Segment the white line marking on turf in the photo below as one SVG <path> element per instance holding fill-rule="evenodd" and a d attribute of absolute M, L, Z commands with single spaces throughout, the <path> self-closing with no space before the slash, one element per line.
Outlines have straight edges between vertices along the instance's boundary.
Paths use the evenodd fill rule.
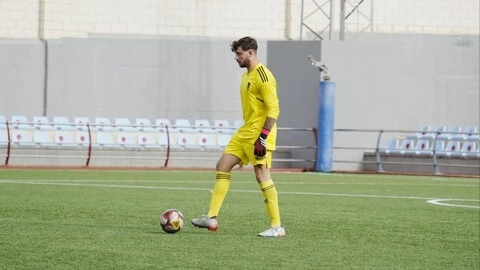
<path fill-rule="evenodd" d="M 69 180 L 61 179 L 51 179 L 47 180 L 37 179 L 24 180 L 26 179 L 19 180 L 7 179 L 5 180 L 0 180 L 0 183 L 6 182 L 17 181 L 40 181 L 45 183 L 50 182 L 54 183 L 57 182 L 63 182 L 67 181 L 73 183 L 113 183 L 117 182 L 124 183 L 180 183 L 203 184 L 213 184 L 214 180 L 203 181 L 195 180 L 137 180 L 129 179 L 95 180 L 89 180 L 73 179 Z M 340 185 L 359 186 L 414 186 L 437 187 L 480 187 L 480 184 L 429 184 L 401 183 L 369 183 L 347 182 L 318 182 L 314 183 L 310 182 L 287 182 L 279 181 L 275 183 L 278 185 L 329 185 L 336 186 L 334 185 L 342 186 Z M 245 181 L 235 181 L 235 184 L 251 184 L 256 182 L 252 180 L 247 182 Z"/>
<path fill-rule="evenodd" d="M 207 191 L 211 192 L 211 188 L 174 187 L 149 186 L 127 185 L 98 184 L 74 183 L 49 182 L 35 181 L 4 180 L 3 180 L 1 183 L 15 184 L 38 185 L 66 186 L 100 187 L 113 188 L 121 188 L 144 189 L 176 190 Z M 353 194 L 331 193 L 303 192 L 278 192 L 279 194 L 292 195 L 300 195 L 323 196 L 346 197 L 371 198 L 399 199 L 426 200 L 446 200 L 441 198 L 406 196 L 375 195 L 361 194 Z M 253 193 L 257 193 L 261 191 L 257 190 L 247 190 L 231 189 L 230 192 Z M 455 199 L 449 199 L 452 200 L 457 200 Z"/>
<path fill-rule="evenodd" d="M 467 202 L 480 202 L 480 200 L 476 200 L 460 199 L 433 199 L 431 200 L 427 200 L 427 203 L 434 204 L 434 205 L 447 206 L 455 207 L 470 208 L 480 209 L 480 206 L 468 205 L 458 204 L 448 203 L 444 203 L 442 202 L 448 201 Z"/>

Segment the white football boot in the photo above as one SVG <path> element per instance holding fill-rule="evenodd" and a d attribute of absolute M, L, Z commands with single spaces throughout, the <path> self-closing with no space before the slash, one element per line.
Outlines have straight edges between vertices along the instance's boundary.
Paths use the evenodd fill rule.
<path fill-rule="evenodd" d="M 218 227 L 218 221 L 216 217 L 210 218 L 206 216 L 202 216 L 202 217 L 196 219 L 192 219 L 191 222 L 195 227 L 203 228 L 207 228 L 208 230 L 213 232 L 217 231 Z"/>
<path fill-rule="evenodd" d="M 272 227 L 265 231 L 258 234 L 258 236 L 265 237 L 284 237 L 286 236 L 286 232 L 283 226 L 280 226 L 276 227 Z"/>

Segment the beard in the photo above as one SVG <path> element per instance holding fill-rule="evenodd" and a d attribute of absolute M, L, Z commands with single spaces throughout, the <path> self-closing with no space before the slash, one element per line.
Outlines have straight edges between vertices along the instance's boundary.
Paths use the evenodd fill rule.
<path fill-rule="evenodd" d="M 243 68 L 247 67 L 247 63 L 245 62 L 238 62 L 239 67 Z"/>

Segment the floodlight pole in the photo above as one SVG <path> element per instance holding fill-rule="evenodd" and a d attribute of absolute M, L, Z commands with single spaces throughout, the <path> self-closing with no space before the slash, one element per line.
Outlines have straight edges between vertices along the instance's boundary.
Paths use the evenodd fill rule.
<path fill-rule="evenodd" d="M 323 63 L 314 59 L 309 54 L 308 58 L 313 66 L 317 68 L 321 74 L 321 79 L 319 85 L 319 105 L 317 141 L 318 142 L 316 159 L 315 170 L 321 172 L 331 172 L 333 163 L 333 146 L 335 99 L 335 95 L 336 83 L 329 80 L 331 79 L 328 67 Z"/>

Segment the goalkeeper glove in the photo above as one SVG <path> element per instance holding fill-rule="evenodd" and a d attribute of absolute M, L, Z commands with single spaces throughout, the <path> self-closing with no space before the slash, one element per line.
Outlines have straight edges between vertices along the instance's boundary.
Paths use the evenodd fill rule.
<path fill-rule="evenodd" d="M 267 151 L 266 146 L 266 140 L 268 135 L 270 131 L 269 129 L 263 128 L 263 129 L 257 140 L 255 141 L 254 146 L 254 154 L 257 159 L 263 158 L 266 154 Z"/>

